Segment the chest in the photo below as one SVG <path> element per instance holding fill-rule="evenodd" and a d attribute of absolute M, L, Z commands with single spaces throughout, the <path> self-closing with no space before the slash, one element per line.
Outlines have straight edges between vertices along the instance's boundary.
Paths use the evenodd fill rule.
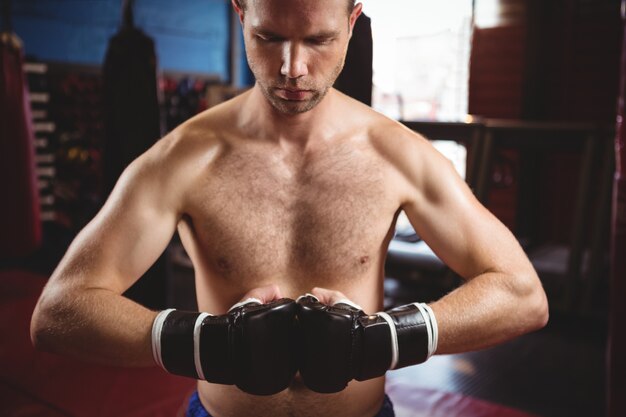
<path fill-rule="evenodd" d="M 389 187 L 390 180 L 385 163 L 367 152 L 351 149 L 339 149 L 333 153 L 329 153 L 298 164 L 292 164 L 279 157 L 270 157 L 261 153 L 228 153 L 214 165 L 191 199 L 190 210 L 196 243 L 205 255 L 207 267 L 224 277 L 249 277 L 285 273 L 319 277 L 352 276 L 376 269 L 386 248 L 382 247 L 391 227 L 398 204 Z"/>

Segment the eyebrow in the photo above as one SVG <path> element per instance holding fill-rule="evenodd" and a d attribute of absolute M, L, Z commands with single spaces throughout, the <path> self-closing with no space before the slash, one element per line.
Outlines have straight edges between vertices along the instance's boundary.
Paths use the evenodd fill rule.
<path fill-rule="evenodd" d="M 313 39 L 324 39 L 333 38 L 339 36 L 340 31 L 327 30 L 328 31 L 322 31 L 306 36 L 306 38 Z M 253 26 L 252 30 L 257 33 L 264 36 L 279 38 L 284 38 L 284 36 L 267 29 L 265 29 L 259 26 L 257 27 Z"/>

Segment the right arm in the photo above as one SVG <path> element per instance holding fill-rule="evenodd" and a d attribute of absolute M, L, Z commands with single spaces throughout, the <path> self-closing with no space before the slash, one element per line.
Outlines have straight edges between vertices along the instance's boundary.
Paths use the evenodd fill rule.
<path fill-rule="evenodd" d="M 79 359 L 106 364 L 125 366 L 145 366 L 153 364 L 150 332 L 155 313 L 121 295 L 152 265 L 165 249 L 174 233 L 181 213 L 181 179 L 175 166 L 180 161 L 172 155 L 173 139 L 165 138 L 136 160 L 124 171 L 111 195 L 100 212 L 76 237 L 45 287 L 35 308 L 31 323 L 31 340 L 38 349 L 74 356 Z"/>

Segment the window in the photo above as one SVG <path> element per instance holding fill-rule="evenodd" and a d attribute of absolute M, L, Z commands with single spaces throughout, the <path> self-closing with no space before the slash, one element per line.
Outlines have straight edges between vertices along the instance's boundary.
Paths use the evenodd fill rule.
<path fill-rule="evenodd" d="M 438 1 L 416 0 L 357 0 L 363 3 L 363 12 L 372 19 L 373 45 L 373 108 L 394 119 L 404 120 L 464 121 L 467 115 L 469 60 L 472 18 L 472 0 L 442 0 Z"/>

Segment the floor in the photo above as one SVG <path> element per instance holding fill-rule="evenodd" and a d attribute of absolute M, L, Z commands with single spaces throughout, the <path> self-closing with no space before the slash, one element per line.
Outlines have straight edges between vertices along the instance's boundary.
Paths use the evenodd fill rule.
<path fill-rule="evenodd" d="M 194 389 L 195 381 L 166 373 L 157 367 L 135 368 L 120 368 L 79 361 L 68 356 L 56 355 L 34 349 L 30 340 L 29 325 L 34 306 L 49 276 L 23 269 L 0 268 L 0 334 L 7 336 L 0 338 L 0 417 L 80 417 L 84 416 L 105 417 L 173 417 L 184 407 L 184 400 Z"/>
<path fill-rule="evenodd" d="M 601 315 L 581 317 L 573 315 L 552 312 L 550 322 L 546 328 L 491 349 L 455 355 L 437 355 L 424 364 L 387 373 L 390 382 L 414 386 L 416 390 L 432 389 L 465 395 L 525 411 L 543 417 L 599 417 L 605 415 L 605 353 L 607 333 L 606 321 Z M 168 251 L 168 305 L 179 308 L 194 308 L 193 273 L 175 251 Z M 49 272 L 56 264 L 70 240 L 68 236 L 56 234 L 35 256 L 22 260 L 0 261 L 0 267 L 15 267 L 26 266 L 41 273 Z M 438 293 L 412 280 L 390 278 L 386 280 L 386 305 L 399 305 L 410 301 L 423 300 L 425 292 Z"/>

